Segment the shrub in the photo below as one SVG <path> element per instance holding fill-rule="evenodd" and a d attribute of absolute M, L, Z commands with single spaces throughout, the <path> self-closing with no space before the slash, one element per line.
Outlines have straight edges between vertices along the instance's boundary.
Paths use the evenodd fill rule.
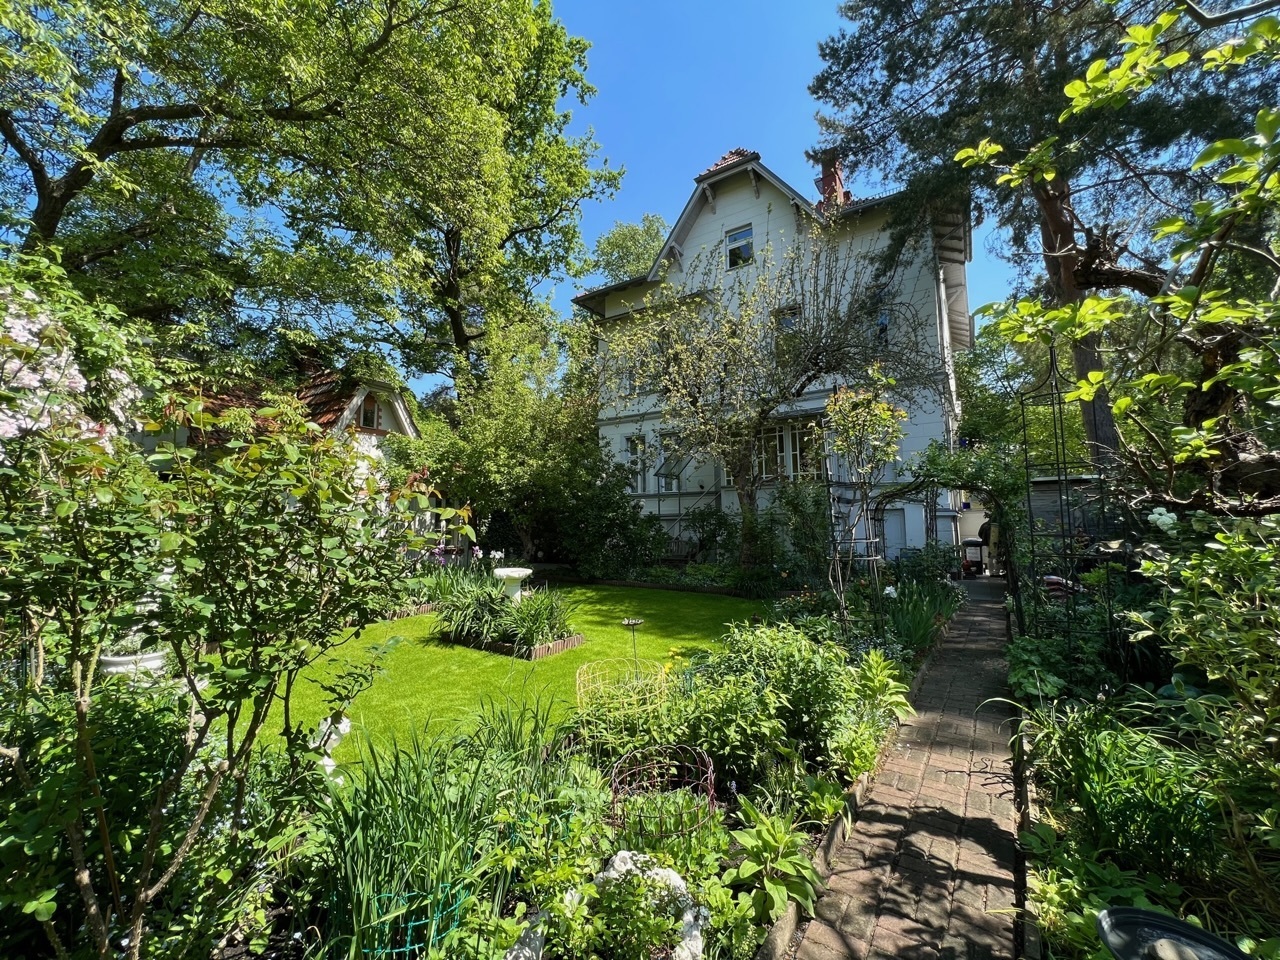
<path fill-rule="evenodd" d="M 59 736 L 33 736 L 3 765 L 4 790 L 14 777 L 35 808 L 26 826 L 40 829 L 7 855 L 32 859 L 32 880 L 58 865 L 45 859 L 54 845 L 67 851 L 77 883 L 25 888 L 26 866 L 10 864 L 6 893 L 21 900 L 23 920 L 56 953 L 110 953 L 126 937 L 129 954 L 210 950 L 226 898 L 257 899 L 257 866 L 268 854 L 251 829 L 244 779 L 259 762 L 257 748 L 276 707 L 284 703 L 285 790 L 303 782 L 307 735 L 288 723 L 290 691 L 302 670 L 402 600 L 400 586 L 411 579 L 420 539 L 412 532 L 427 493 L 381 499 L 359 469 L 359 455 L 343 438 L 323 435 L 285 407 L 261 430 L 246 414 L 212 417 L 195 402 L 177 406 L 176 417 L 194 434 L 227 438 L 218 448 L 197 450 L 161 443 L 149 459 L 118 438 L 108 444 L 69 426 L 6 441 L 0 512 L 0 593 L 6 646 L 33 652 L 36 669 L 20 680 L 5 721 L 20 726 L 38 716 L 66 725 Z M 146 603 L 154 642 L 176 661 L 185 719 L 179 736 L 129 750 L 97 723 L 115 709 L 114 697 L 161 700 L 154 691 L 118 687 L 95 671 L 102 644 L 138 626 L 135 614 Z M 145 830 L 134 822 L 139 784 L 147 785 Z M 139 730 L 157 732 L 145 716 L 151 705 L 136 704 Z M 80 912 L 86 900 L 111 908 Z"/>
<path fill-rule="evenodd" d="M 708 673 L 696 673 L 683 695 L 674 700 L 661 739 L 674 744 L 695 745 L 704 750 L 713 762 L 718 793 L 727 797 L 763 781 L 778 743 L 785 737 L 785 726 L 777 716 L 784 708 L 782 695 L 755 676 L 721 672 L 721 665 L 708 666 Z"/>
<path fill-rule="evenodd" d="M 563 592 L 542 589 L 524 593 L 519 604 L 508 602 L 499 617 L 498 630 L 504 642 L 512 644 L 519 652 L 525 652 L 537 646 L 565 638 L 573 632 L 569 619 L 579 604 Z"/>
<path fill-rule="evenodd" d="M 360 747 L 360 774 L 333 786 L 331 802 L 316 809 L 313 881 L 315 902 L 324 905 L 325 955 L 359 955 L 412 941 L 426 954 L 428 947 L 447 953 L 469 924 L 467 914 L 501 905 L 513 889 L 542 892 L 553 870 L 562 874 L 555 897 L 590 873 L 592 858 L 574 868 L 575 862 L 603 840 L 598 816 L 605 804 L 599 777 L 583 777 L 580 766 L 562 746 L 563 734 L 545 705 L 500 709 L 489 705 L 468 737 L 437 736 L 381 747 L 366 742 Z"/>
<path fill-rule="evenodd" d="M 849 675 L 843 650 L 812 642 L 791 625 L 753 627 L 733 625 L 725 639 L 726 651 L 716 662 L 719 675 L 733 674 L 759 677 L 762 683 L 780 698 L 778 717 L 786 736 L 806 759 L 819 762 L 825 755 L 827 742 L 850 698 Z"/>
<path fill-rule="evenodd" d="M 902 550 L 890 566 L 895 578 L 898 582 L 914 581 L 924 583 L 929 582 L 948 581 L 960 570 L 961 562 L 960 548 L 956 545 L 930 542 L 919 548 Z"/>
<path fill-rule="evenodd" d="M 896 595 L 886 602 L 887 617 L 896 637 L 917 656 L 923 655 L 934 645 L 942 627 L 959 609 L 964 600 L 963 590 L 956 585 L 940 581 L 921 582 L 905 581 L 894 588 Z"/>
<path fill-rule="evenodd" d="M 578 572 L 584 576 L 603 579 L 625 579 L 635 571 L 654 566 L 667 555 L 670 536 L 660 518 L 650 514 L 643 514 L 633 502 L 628 502 L 624 510 L 607 515 L 608 522 L 590 523 L 572 543 L 572 558 Z"/>
<path fill-rule="evenodd" d="M 801 579 L 815 582 L 826 578 L 831 539 L 831 505 L 825 483 L 801 480 L 780 482 L 776 490 L 772 508 L 776 513 L 795 571 Z"/>
<path fill-rule="evenodd" d="M 491 577 L 467 578 L 457 580 L 450 592 L 436 602 L 435 611 L 453 642 L 486 644 L 501 641 L 504 637 L 503 620 L 512 605 L 501 583 Z"/>
<path fill-rule="evenodd" d="M 747 599 L 760 600 L 776 597 L 782 586 L 778 571 L 768 564 L 761 563 L 748 568 L 740 567 L 733 570 L 728 579 L 728 584 L 738 595 Z"/>
<path fill-rule="evenodd" d="M 1056 806 L 1072 810 L 1072 819 L 1094 847 L 1111 850 L 1121 867 L 1176 877 L 1213 876 L 1223 855 L 1214 838 L 1223 814 L 1202 759 L 1121 722 L 1106 704 L 1068 703 L 1034 712 L 1023 729 L 1032 739 L 1030 757 L 1042 785 L 1051 792 Z"/>
<path fill-rule="evenodd" d="M 695 547 L 694 559 L 700 562 L 716 561 L 723 562 L 733 559 L 739 545 L 741 520 L 738 515 L 727 513 L 710 503 L 688 510 L 681 519 L 681 528 L 693 536 Z"/>
<path fill-rule="evenodd" d="M 481 645 L 496 643 L 511 644 L 519 654 L 570 635 L 572 631 L 569 619 L 577 605 L 566 593 L 544 589 L 526 592 L 518 604 L 512 602 L 498 581 L 486 574 L 469 574 L 452 578 L 451 589 L 435 602 L 435 610 L 451 640 L 457 643 Z"/>
<path fill-rule="evenodd" d="M 1106 666 L 1107 641 L 1104 635 L 1086 632 L 1075 636 L 1016 637 L 1005 651 L 1009 666 L 1008 676 L 1010 689 L 1016 697 L 1033 703 L 1065 696 L 1091 699 L 1104 690 L 1115 690 L 1119 685 L 1118 677 Z"/>

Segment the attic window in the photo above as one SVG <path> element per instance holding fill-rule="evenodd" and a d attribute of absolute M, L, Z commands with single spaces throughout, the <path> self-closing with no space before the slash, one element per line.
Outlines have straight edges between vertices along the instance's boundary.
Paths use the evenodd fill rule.
<path fill-rule="evenodd" d="M 748 225 L 726 232 L 725 242 L 727 261 L 727 268 L 731 270 L 752 262 L 754 255 L 752 235 L 752 225 Z"/>
<path fill-rule="evenodd" d="M 367 429 L 378 429 L 379 425 L 379 417 L 378 402 L 376 396 L 371 393 L 367 393 L 364 398 L 361 411 L 361 427 Z"/>

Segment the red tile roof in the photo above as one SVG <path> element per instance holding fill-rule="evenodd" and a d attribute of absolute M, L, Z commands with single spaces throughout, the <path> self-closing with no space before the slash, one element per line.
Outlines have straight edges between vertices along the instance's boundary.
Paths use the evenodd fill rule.
<path fill-rule="evenodd" d="M 322 428 L 328 429 L 335 426 L 353 399 L 357 385 L 355 380 L 333 370 L 323 370 L 313 376 L 298 389 L 297 397 L 309 413 L 310 419 Z"/>
<path fill-rule="evenodd" d="M 745 148 L 738 147 L 730 150 L 713 165 L 699 175 L 696 179 L 700 179 L 729 166 L 746 161 L 757 161 L 761 158 L 759 152 L 749 151 Z"/>
<path fill-rule="evenodd" d="M 335 370 L 322 370 L 309 378 L 296 392 L 297 399 L 301 402 L 309 419 L 325 429 L 334 427 L 348 407 L 359 384 L 355 379 Z M 244 408 L 253 411 L 269 405 L 259 391 L 248 385 L 223 388 L 217 393 L 206 394 L 203 399 L 205 413 L 220 415 L 231 409 Z"/>

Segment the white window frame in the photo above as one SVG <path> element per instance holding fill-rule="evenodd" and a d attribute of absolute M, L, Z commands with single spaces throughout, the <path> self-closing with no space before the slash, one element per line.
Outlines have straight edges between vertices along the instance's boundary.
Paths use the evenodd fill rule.
<path fill-rule="evenodd" d="M 626 465 L 630 473 L 630 479 L 627 490 L 634 495 L 646 495 L 650 493 L 649 486 L 648 441 L 644 434 L 635 434 L 625 438 Z"/>
<path fill-rule="evenodd" d="M 820 480 L 824 472 L 820 440 L 812 435 L 807 421 L 803 419 L 773 421 L 764 427 L 756 439 L 755 464 L 762 485 L 774 484 L 780 479 L 797 480 Z M 724 471 L 724 483 L 730 487 L 733 483 L 732 471 L 726 467 Z"/>
<path fill-rule="evenodd" d="M 681 494 L 682 478 L 678 476 L 655 475 L 657 494 Z M 675 434 L 667 433 L 659 436 L 659 464 L 663 464 L 674 455 L 674 448 L 676 439 Z"/>
<path fill-rule="evenodd" d="M 821 456 L 820 445 L 817 439 L 804 421 L 792 421 L 788 426 L 787 434 L 788 452 L 788 475 L 791 480 L 821 480 Z"/>
<path fill-rule="evenodd" d="M 751 223 L 743 225 L 726 231 L 724 241 L 727 270 L 733 270 L 754 262 L 754 246 L 753 227 Z M 733 262 L 734 251 L 739 251 L 745 248 L 745 257 L 738 263 Z"/>

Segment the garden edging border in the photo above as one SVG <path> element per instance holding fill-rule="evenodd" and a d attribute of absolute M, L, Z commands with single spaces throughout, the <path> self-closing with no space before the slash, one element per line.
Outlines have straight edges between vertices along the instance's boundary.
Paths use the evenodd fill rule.
<path fill-rule="evenodd" d="M 582 633 L 576 633 L 555 641 L 531 647 L 518 648 L 514 645 L 502 642 L 461 643 L 456 645 L 497 653 L 528 661 L 535 661 L 582 646 L 586 639 Z"/>
<path fill-rule="evenodd" d="M 872 781 L 872 774 L 863 773 L 845 795 L 845 811 L 830 824 L 815 849 L 814 868 L 824 885 L 833 872 L 832 858 L 838 845 L 847 838 L 852 827 L 857 821 L 858 811 L 864 803 L 866 793 Z M 781 960 L 790 953 L 793 939 L 802 920 L 797 904 L 792 900 L 783 914 L 773 925 L 755 955 L 755 960 Z"/>

